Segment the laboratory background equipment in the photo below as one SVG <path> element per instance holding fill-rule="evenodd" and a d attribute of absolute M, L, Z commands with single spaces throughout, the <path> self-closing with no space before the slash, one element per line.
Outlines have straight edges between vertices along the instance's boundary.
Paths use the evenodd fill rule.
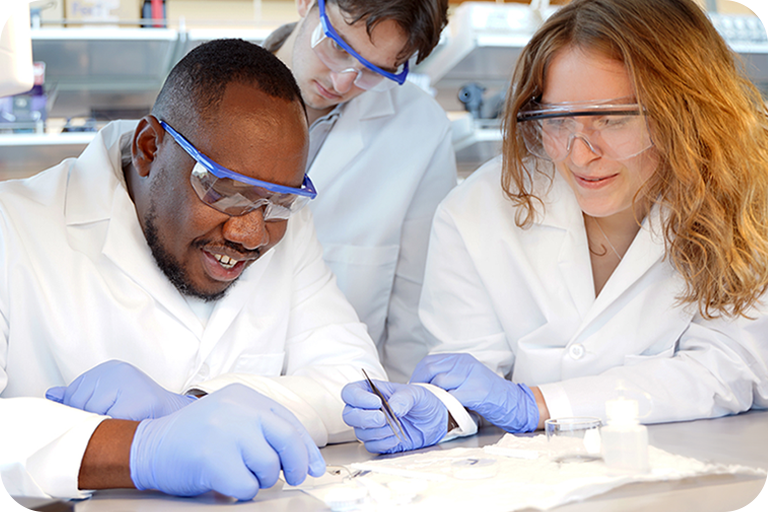
<path fill-rule="evenodd" d="M 33 61 L 45 64 L 45 118 L 41 133 L 14 133 L 12 127 L 0 133 L 0 179 L 31 175 L 82 151 L 97 129 L 114 119 L 137 119 L 148 112 L 165 77 L 175 63 L 199 43 L 219 37 L 237 37 L 259 43 L 279 25 L 297 19 L 294 0 L 233 0 L 219 3 L 184 0 L 32 0 L 31 35 Z M 514 65 L 522 49 L 540 24 L 560 7 L 552 0 L 533 0 L 529 3 L 450 0 L 449 22 L 432 54 L 412 69 L 410 80 L 432 93 L 452 121 L 454 147 L 461 179 L 501 151 L 500 113 Z M 743 60 L 749 77 L 768 97 L 768 36 L 758 18 L 747 11 L 721 12 L 724 2 L 697 0 L 708 12 L 716 28 Z M 62 134 L 65 124 L 71 128 Z"/>

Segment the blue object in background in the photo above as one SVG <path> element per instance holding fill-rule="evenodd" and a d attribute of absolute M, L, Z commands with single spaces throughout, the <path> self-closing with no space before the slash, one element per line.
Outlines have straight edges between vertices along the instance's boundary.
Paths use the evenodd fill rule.
<path fill-rule="evenodd" d="M 26 133 L 43 132 L 47 118 L 47 96 L 44 89 L 45 63 L 41 62 L 34 62 L 34 85 L 29 91 L 11 96 L 0 98 L 0 132 Z"/>

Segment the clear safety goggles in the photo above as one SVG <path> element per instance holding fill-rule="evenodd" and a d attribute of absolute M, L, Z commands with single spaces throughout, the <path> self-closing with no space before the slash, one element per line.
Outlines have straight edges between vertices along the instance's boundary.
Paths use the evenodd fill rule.
<path fill-rule="evenodd" d="M 325 0 L 318 0 L 320 21 L 311 36 L 311 46 L 318 57 L 330 70 L 336 73 L 356 73 L 354 84 L 358 87 L 365 90 L 385 90 L 404 83 L 408 73 L 408 61 L 400 65 L 394 73 L 385 70 L 368 61 L 357 53 L 349 44 L 340 37 L 331 24 L 325 10 Z"/>
<path fill-rule="evenodd" d="M 577 102 L 569 103 L 543 104 L 532 101 L 517 114 L 518 127 L 528 151 L 536 157 L 553 162 L 560 162 L 566 159 L 570 153 L 577 138 L 581 140 L 595 155 L 615 160 L 626 160 L 642 153 L 653 146 L 643 108 L 638 103 L 622 103 L 632 98 L 622 98 L 599 104 L 593 104 Z"/>
<path fill-rule="evenodd" d="M 315 198 L 317 193 L 309 177 L 305 174 L 301 188 L 295 188 L 267 182 L 246 176 L 230 170 L 218 164 L 196 149 L 191 143 L 164 121 L 160 121 L 161 125 L 173 138 L 196 162 L 190 175 L 190 180 L 192 187 L 201 201 L 219 211 L 231 216 L 240 216 L 263 207 L 263 216 L 265 221 L 285 220 L 305 206 L 310 200 Z"/>

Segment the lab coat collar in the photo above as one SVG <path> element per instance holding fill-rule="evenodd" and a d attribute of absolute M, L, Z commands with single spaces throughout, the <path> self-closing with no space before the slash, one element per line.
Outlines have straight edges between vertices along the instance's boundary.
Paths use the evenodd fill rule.
<path fill-rule="evenodd" d="M 586 316 L 595 299 L 593 282 L 591 272 L 584 272 L 583 269 L 590 269 L 591 265 L 581 209 L 569 186 L 558 174 L 554 172 L 554 179 L 550 182 L 547 178 L 540 177 L 536 187 L 551 187 L 548 194 L 537 193 L 537 197 L 547 197 L 540 224 L 543 228 L 554 228 L 563 232 L 563 241 L 558 254 L 558 266 L 575 307 L 582 319 Z"/>
<path fill-rule="evenodd" d="M 200 354 L 201 362 L 205 360 L 225 334 L 245 305 L 254 302 L 250 299 L 257 293 L 273 293 L 258 284 L 276 253 L 278 245 L 263 255 L 255 262 L 245 270 L 238 280 L 232 284 L 224 297 L 218 301 L 204 330 L 200 348 Z"/>
<path fill-rule="evenodd" d="M 69 175 L 65 208 L 65 217 L 67 225 L 83 224 L 108 219 L 110 214 L 115 186 L 127 190 L 120 162 L 121 158 L 119 143 L 122 134 L 133 131 L 139 121 L 113 121 L 100 130 L 74 163 Z"/>
<path fill-rule="evenodd" d="M 544 169 L 546 176 L 539 173 L 534 174 L 534 194 L 538 197 L 545 199 L 543 212 L 537 207 L 538 216 L 537 220 L 541 225 L 570 230 L 583 225 L 580 207 L 568 183 L 552 167 Z"/>
<path fill-rule="evenodd" d="M 200 353 L 201 361 L 207 357 L 254 293 L 266 293 L 256 284 L 267 268 L 275 252 L 274 247 L 250 266 L 230 288 L 225 296 L 217 302 L 204 329 L 185 299 L 157 266 L 135 213 L 135 206 L 125 190 L 118 187 L 115 191 L 110 223 L 102 253 L 135 282 L 153 296 L 161 306 L 168 310 L 201 340 Z"/>
<path fill-rule="evenodd" d="M 643 221 L 641 228 L 619 264 L 597 297 L 593 306 L 593 311 L 596 315 L 614 302 L 647 272 L 652 266 L 664 258 L 665 252 L 665 244 L 662 234 L 662 226 L 664 213 L 659 205 L 655 205 Z"/>
<path fill-rule="evenodd" d="M 665 246 L 661 231 L 664 215 L 662 209 L 657 205 L 653 207 L 644 221 L 641 228 L 619 265 L 601 291 L 600 295 L 595 298 L 592 272 L 584 272 L 579 269 L 591 269 L 587 238 L 581 209 L 566 181 L 556 171 L 551 182 L 545 178 L 537 178 L 536 188 L 541 191 L 543 187 L 551 187 L 548 193 L 538 195 L 547 198 L 544 211 L 539 217 L 537 224 L 544 227 L 550 227 L 564 230 L 563 244 L 559 252 L 558 263 L 571 297 L 582 318 L 588 321 L 594 318 L 634 284 L 656 263 L 664 258 Z"/>
<path fill-rule="evenodd" d="M 119 121 L 111 123 L 101 130 L 77 160 L 70 171 L 65 209 L 67 226 L 108 221 L 102 250 L 102 254 L 118 267 L 132 280 L 154 297 L 158 304 L 173 314 L 201 340 L 200 354 L 203 359 L 207 356 L 243 307 L 250 296 L 260 288 L 251 284 L 259 280 L 273 257 L 274 249 L 268 252 L 248 268 L 215 307 L 205 329 L 199 321 L 183 297 L 157 266 L 137 217 L 135 207 L 128 193 L 120 163 L 119 140 L 122 134 L 135 129 L 136 121 Z"/>
<path fill-rule="evenodd" d="M 335 122 L 335 121 L 342 113 L 344 108 L 344 104 L 339 104 L 334 107 L 331 111 L 315 120 L 310 127 L 310 133 L 314 126 L 331 121 Z"/>
<path fill-rule="evenodd" d="M 378 92 L 367 91 L 346 103 L 339 118 L 320 149 L 309 171 L 310 176 L 319 178 L 320 182 L 329 183 L 350 164 L 365 147 L 364 141 L 374 136 L 371 131 L 376 129 L 375 125 L 365 122 L 375 119 L 394 115 L 395 111 L 393 99 L 394 90 Z"/>
<path fill-rule="evenodd" d="M 395 111 L 393 99 L 393 95 L 398 89 L 390 89 L 390 90 L 378 92 L 374 91 L 368 91 L 360 95 L 358 103 L 360 107 L 360 120 L 363 121 L 376 118 L 394 115 Z M 405 84 L 397 87 L 408 87 Z"/>

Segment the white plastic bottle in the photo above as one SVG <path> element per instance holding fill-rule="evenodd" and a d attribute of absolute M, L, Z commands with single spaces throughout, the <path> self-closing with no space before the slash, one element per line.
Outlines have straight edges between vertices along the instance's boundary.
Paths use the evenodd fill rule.
<path fill-rule="evenodd" d="M 608 467 L 622 471 L 643 473 L 649 471 L 648 442 L 648 435 L 647 428 L 639 423 L 638 416 L 638 402 L 622 397 L 607 401 L 606 406 L 607 424 L 601 428 L 601 436 L 602 440 L 601 449 L 604 462 Z"/>

